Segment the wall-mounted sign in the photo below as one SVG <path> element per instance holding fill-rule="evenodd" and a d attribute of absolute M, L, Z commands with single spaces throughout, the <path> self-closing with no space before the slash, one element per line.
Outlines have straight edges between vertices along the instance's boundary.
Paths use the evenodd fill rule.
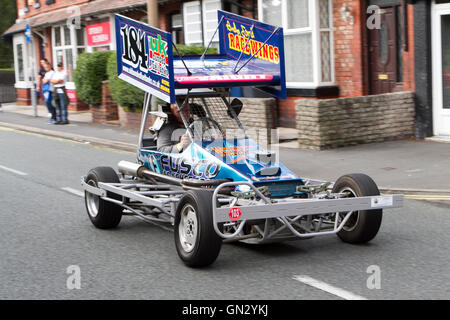
<path fill-rule="evenodd" d="M 31 38 L 32 34 L 30 25 L 28 24 L 27 23 L 25 30 L 25 37 L 27 42 L 31 42 Z"/>
<path fill-rule="evenodd" d="M 100 23 L 86 26 L 87 42 L 89 46 L 92 46 L 108 44 L 111 42 L 110 22 L 102 22 L 104 23 Z"/>

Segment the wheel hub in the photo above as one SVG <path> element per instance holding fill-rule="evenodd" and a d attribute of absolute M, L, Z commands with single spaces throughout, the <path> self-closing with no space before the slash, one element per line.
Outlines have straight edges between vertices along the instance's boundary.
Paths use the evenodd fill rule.
<path fill-rule="evenodd" d="M 85 192 L 87 207 L 89 215 L 94 218 L 98 215 L 99 209 L 99 204 L 100 200 L 98 196 L 94 194 L 87 192 Z M 90 180 L 86 183 L 92 186 L 96 187 L 96 183 L 92 180 Z"/>
<path fill-rule="evenodd" d="M 183 207 L 180 216 L 180 222 L 178 230 L 180 242 L 182 247 L 184 251 L 188 253 L 193 251 L 195 247 L 197 238 L 198 230 L 198 222 L 196 212 L 194 208 L 188 204 Z"/>

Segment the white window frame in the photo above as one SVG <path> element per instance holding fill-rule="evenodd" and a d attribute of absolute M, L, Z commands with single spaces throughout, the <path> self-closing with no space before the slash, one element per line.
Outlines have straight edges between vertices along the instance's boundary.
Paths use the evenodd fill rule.
<path fill-rule="evenodd" d="M 203 43 L 201 42 L 194 42 L 190 40 L 190 35 L 188 31 L 188 16 L 186 13 L 186 8 L 192 6 L 196 6 L 200 7 L 200 10 L 202 10 L 202 7 L 200 1 L 191 1 L 187 2 L 183 2 L 183 25 L 184 37 L 184 41 L 186 45 L 203 45 Z M 201 39 L 203 39 L 204 35 L 203 29 L 202 26 L 202 21 L 200 21 L 200 24 L 201 30 L 194 33 L 201 33 Z M 202 12 L 200 11 L 200 17 L 202 17 Z"/>
<path fill-rule="evenodd" d="M 202 22 L 203 30 L 202 28 L 203 33 L 203 37 L 204 45 L 206 46 L 212 38 L 208 35 L 208 31 L 212 30 L 213 34 L 217 27 L 218 22 L 217 17 L 217 10 L 215 16 L 215 21 L 216 23 L 214 28 L 210 30 L 207 30 L 206 25 L 206 6 L 209 2 L 213 2 L 217 3 L 217 1 L 220 5 L 220 8 L 218 9 L 222 9 L 222 1 L 220 0 L 203 0 L 202 3 L 202 9 L 201 7 L 202 13 Z M 219 42 L 219 36 L 217 32 L 212 42 L 214 44 L 220 43 Z"/>
<path fill-rule="evenodd" d="M 58 63 L 57 51 L 63 50 L 64 54 L 64 67 L 67 71 L 67 63 L 65 55 L 65 50 L 71 49 L 72 53 L 72 57 L 73 69 L 74 71 L 76 68 L 76 63 L 78 56 L 78 48 L 85 48 L 85 46 L 78 46 L 77 43 L 76 33 L 75 29 L 75 25 L 69 25 L 70 35 L 71 41 L 69 45 L 65 45 L 65 34 L 64 29 L 68 25 L 64 24 L 52 27 L 52 50 L 54 66 L 52 67 L 56 70 L 57 61 Z M 56 28 L 58 28 L 59 26 L 61 45 L 56 47 L 55 36 Z M 68 81 L 69 87 L 74 86 L 73 81 Z"/>
<path fill-rule="evenodd" d="M 441 17 L 444 15 L 450 15 L 450 3 L 436 4 L 434 0 L 431 7 L 432 47 L 432 98 L 433 104 L 432 108 L 433 118 L 433 134 L 445 136 L 450 135 L 450 131 L 448 128 L 448 124 L 450 120 L 450 109 L 443 109 L 443 85 L 442 52 L 442 44 Z"/>
<path fill-rule="evenodd" d="M 207 35 L 209 30 L 206 29 L 206 19 L 205 21 L 206 13 L 206 5 L 210 2 L 220 2 L 220 8 L 222 8 L 222 0 L 204 0 L 202 1 L 194 1 L 184 2 L 182 7 L 183 23 L 184 41 L 186 45 L 202 45 L 206 46 L 209 42 L 212 39 Z M 200 16 L 201 18 L 200 23 L 201 31 L 195 33 L 201 33 L 202 42 L 194 42 L 190 40 L 189 33 L 187 32 L 188 28 L 188 16 L 186 13 L 186 7 L 190 6 L 198 6 L 200 10 Z M 217 33 L 211 44 L 217 44 L 219 41 L 218 34 Z M 213 31 L 214 32 L 217 27 L 218 22 L 216 17 L 216 25 Z"/>
<path fill-rule="evenodd" d="M 311 34 L 312 55 L 313 67 L 313 82 L 287 82 L 287 88 L 316 88 L 320 86 L 328 86 L 335 85 L 334 54 L 333 14 L 332 0 L 328 0 L 329 10 L 329 28 L 320 28 L 320 22 L 319 1 L 315 0 L 308 0 L 309 12 L 309 26 L 307 27 L 291 29 L 288 28 L 288 19 L 287 4 L 286 0 L 281 0 L 281 17 L 280 26 L 283 27 L 284 35 L 288 35 Z M 327 31 L 330 35 L 330 63 L 331 81 L 327 82 L 321 81 L 322 75 L 321 55 L 320 36 L 322 31 Z M 264 21 L 263 10 L 263 0 L 258 0 L 259 21 Z M 287 69 L 290 66 L 286 66 Z"/>
<path fill-rule="evenodd" d="M 28 52 L 27 54 L 28 48 L 27 43 L 25 39 L 25 34 L 17 34 L 13 36 L 13 49 L 14 59 L 15 77 L 16 81 L 15 84 L 15 88 L 30 88 L 28 78 L 29 78 L 28 65 L 28 61 L 27 57 L 29 57 Z M 24 78 L 23 80 L 19 80 L 19 68 L 17 50 L 17 45 L 22 45 L 23 70 Z"/>

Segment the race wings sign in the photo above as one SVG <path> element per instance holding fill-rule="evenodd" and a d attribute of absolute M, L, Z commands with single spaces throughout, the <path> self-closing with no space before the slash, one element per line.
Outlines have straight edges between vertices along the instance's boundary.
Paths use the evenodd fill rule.
<path fill-rule="evenodd" d="M 119 78 L 169 103 L 175 103 L 175 96 L 173 68 L 172 38 L 171 34 L 117 14 L 115 15 L 116 33 L 117 65 Z"/>

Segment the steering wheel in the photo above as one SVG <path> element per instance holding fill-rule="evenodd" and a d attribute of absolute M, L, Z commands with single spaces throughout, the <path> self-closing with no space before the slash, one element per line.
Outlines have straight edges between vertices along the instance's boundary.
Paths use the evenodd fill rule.
<path fill-rule="evenodd" d="M 217 139 L 223 139 L 223 135 L 221 126 L 218 123 L 218 122 L 213 119 L 209 117 L 202 117 L 193 121 L 189 126 L 189 127 L 194 133 L 194 137 L 199 137 L 199 136 L 204 140 L 211 141 Z M 196 132 L 196 127 L 197 127 L 201 128 L 201 132 Z M 204 137 L 204 136 L 205 131 L 209 136 L 210 139 L 206 139 L 209 137 Z"/>

